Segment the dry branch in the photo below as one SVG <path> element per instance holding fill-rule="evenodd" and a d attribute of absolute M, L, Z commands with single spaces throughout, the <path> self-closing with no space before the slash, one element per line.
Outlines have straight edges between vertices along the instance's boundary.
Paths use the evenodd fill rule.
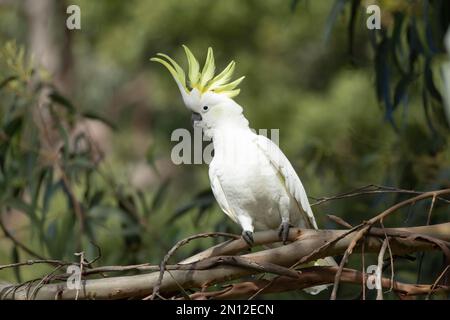
<path fill-rule="evenodd" d="M 206 299 L 228 299 L 247 298 L 252 296 L 259 291 L 263 290 L 265 294 L 270 293 L 277 293 L 303 289 L 312 286 L 330 283 L 332 282 L 339 267 L 312 267 L 303 269 L 298 278 L 294 280 L 288 277 L 278 277 L 273 281 L 263 279 L 232 284 L 219 291 L 205 292 L 196 292 L 188 298 L 201 300 Z M 446 286 L 440 286 L 407 284 L 395 281 L 392 284 L 390 279 L 382 277 L 381 282 L 382 288 L 389 288 L 392 286 L 394 292 L 402 296 L 411 296 L 450 291 L 450 287 Z M 341 282 L 360 285 L 363 280 L 367 281 L 368 275 L 355 270 L 344 268 L 341 277 Z"/>
<path fill-rule="evenodd" d="M 357 227 L 357 231 L 348 246 L 340 263 L 338 272 L 336 273 L 333 288 L 330 299 L 335 301 L 337 294 L 341 273 L 349 257 L 358 244 L 375 224 L 379 222 L 382 224 L 384 219 L 401 208 L 425 199 L 432 197 L 433 201 L 440 196 L 450 194 L 450 189 L 442 189 L 442 190 L 426 192 L 393 205 L 376 216 L 358 226 Z M 447 262 L 450 262 L 448 250 L 445 245 L 441 245 L 438 239 L 431 237 L 430 241 L 439 245 L 447 257 Z"/>
<path fill-rule="evenodd" d="M 242 255 L 239 257 L 261 268 L 252 268 L 239 265 L 220 264 L 212 264 L 210 269 L 197 270 L 202 265 L 208 264 L 219 256 L 234 255 L 246 249 L 246 244 L 242 239 L 225 242 L 183 261 L 182 270 L 165 271 L 159 291 L 162 295 L 179 290 L 181 285 L 184 289 L 197 288 L 238 278 L 247 275 L 260 273 L 267 266 L 277 265 L 281 267 L 288 268 L 304 257 L 309 256 L 306 262 L 329 256 L 342 254 L 346 251 L 356 232 L 350 233 L 338 241 L 311 256 L 310 253 L 324 244 L 348 232 L 348 230 L 321 230 L 299 229 L 294 228 L 290 230 L 289 239 L 292 243 L 272 249 Z M 382 229 L 372 228 L 366 236 L 364 253 L 378 253 L 381 247 L 380 238 L 384 239 L 385 234 L 390 237 L 390 245 L 393 254 L 400 255 L 424 251 L 441 250 L 437 244 L 426 240 L 430 238 L 437 239 L 443 243 L 450 242 L 450 222 L 445 224 L 408 228 L 390 228 Z M 150 295 L 158 282 L 159 271 L 147 274 L 85 280 L 79 293 L 79 299 L 116 299 L 132 297 L 142 297 Z M 37 290 L 35 285 L 30 285 L 36 299 L 74 299 L 78 290 L 68 289 L 65 282 L 59 282 L 41 285 Z M 27 289 L 22 286 L 12 291 L 13 284 L 0 284 L 0 296 L 5 299 L 25 299 L 30 298 Z M 272 231 L 255 232 L 254 237 L 256 245 L 279 242 L 277 231 Z M 330 283 L 331 278 L 327 276 L 326 283 Z M 336 277 L 334 272 L 331 276 Z"/>

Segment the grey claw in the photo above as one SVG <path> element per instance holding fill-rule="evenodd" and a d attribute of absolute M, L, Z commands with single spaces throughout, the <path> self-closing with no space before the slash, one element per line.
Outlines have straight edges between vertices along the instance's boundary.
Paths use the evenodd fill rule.
<path fill-rule="evenodd" d="M 283 241 L 283 244 L 286 244 L 288 239 L 290 226 L 291 227 L 293 226 L 288 222 L 282 222 L 278 230 L 278 234 L 279 238 Z"/>
<path fill-rule="evenodd" d="M 254 242 L 253 236 L 253 232 L 249 231 L 243 231 L 242 234 L 242 236 L 245 242 L 251 247 L 253 246 Z"/>

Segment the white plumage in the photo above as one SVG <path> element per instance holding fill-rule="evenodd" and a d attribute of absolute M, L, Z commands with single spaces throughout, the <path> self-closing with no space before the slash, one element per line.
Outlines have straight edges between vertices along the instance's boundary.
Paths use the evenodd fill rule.
<path fill-rule="evenodd" d="M 215 155 L 209 167 L 209 175 L 212 191 L 221 209 L 235 222 L 241 225 L 243 233 L 264 230 L 277 229 L 285 223 L 298 227 L 316 229 L 318 228 L 304 188 L 292 165 L 278 146 L 265 136 L 257 135 L 246 126 L 238 127 L 232 125 L 222 125 L 219 130 L 214 130 L 215 133 L 213 139 Z M 316 261 L 313 265 L 330 266 L 335 266 L 336 262 L 330 257 Z M 305 289 L 309 294 L 316 294 L 327 288 L 326 284 Z"/>
<path fill-rule="evenodd" d="M 194 125 L 202 128 L 205 135 L 212 138 L 214 146 L 214 157 L 209 167 L 209 175 L 212 191 L 220 207 L 231 219 L 242 227 L 244 239 L 250 246 L 253 242 L 253 231 L 278 229 L 281 241 L 286 242 L 290 226 L 317 229 L 317 225 L 304 188 L 292 165 L 277 145 L 265 137 L 256 134 L 249 128 L 249 124 L 243 113 L 243 108 L 232 99 L 240 93 L 236 87 L 244 77 L 229 82 L 235 66 L 233 61 L 219 74 L 214 77 L 215 68 L 213 50 L 209 48 L 205 64 L 201 72 L 197 61 L 188 48 L 184 46 L 189 64 L 189 83 L 183 70 L 173 59 L 161 53 L 151 60 L 162 63 L 170 72 L 176 81 L 186 107 L 193 112 L 192 120 Z M 316 260 L 315 265 L 337 265 L 332 258 Z M 317 294 L 327 286 L 317 286 L 306 291 Z"/>
<path fill-rule="evenodd" d="M 318 228 L 303 186 L 289 161 L 278 147 L 269 139 L 261 135 L 257 135 L 247 127 L 238 128 L 232 125 L 230 126 L 223 126 L 213 139 L 215 154 L 209 168 L 209 175 L 213 193 L 221 208 L 232 220 L 241 225 L 244 231 L 277 229 L 283 220 L 295 226 L 305 228 Z"/>

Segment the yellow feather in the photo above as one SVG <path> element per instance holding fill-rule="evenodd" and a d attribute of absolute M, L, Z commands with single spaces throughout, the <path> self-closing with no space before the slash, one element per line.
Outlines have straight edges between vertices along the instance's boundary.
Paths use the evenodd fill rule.
<path fill-rule="evenodd" d="M 210 91 L 212 92 L 224 94 L 232 98 L 238 95 L 240 91 L 237 87 L 245 77 L 241 77 L 231 82 L 229 82 L 235 70 L 235 62 L 231 61 L 224 69 L 221 73 L 214 77 L 215 69 L 215 64 L 213 50 L 211 47 L 208 48 L 207 55 L 202 71 L 200 72 L 200 67 L 198 61 L 187 46 L 183 45 L 187 58 L 189 66 L 188 74 L 189 80 L 189 86 L 186 81 L 186 74 L 176 61 L 175 61 L 166 54 L 158 53 L 157 56 L 150 59 L 152 61 L 158 62 L 165 66 L 174 78 L 185 90 L 188 94 L 194 88 L 198 89 L 200 94 Z"/>
<path fill-rule="evenodd" d="M 186 87 L 186 83 L 184 70 L 178 65 L 179 64 L 167 55 L 162 53 L 161 53 L 156 54 L 165 58 L 172 64 L 175 69 L 176 73 L 178 74 L 178 78 L 181 83 L 184 86 L 182 87 Z"/>
<path fill-rule="evenodd" d="M 208 85 L 208 90 L 213 90 L 218 87 L 228 82 L 234 73 L 235 63 L 234 61 L 231 61 L 225 69 L 218 75 L 211 80 Z"/>
<path fill-rule="evenodd" d="M 222 93 L 226 94 L 229 98 L 232 98 L 236 96 L 240 93 L 240 89 L 238 89 L 234 90 L 225 92 Z"/>
<path fill-rule="evenodd" d="M 244 76 L 234 80 L 234 81 L 224 85 L 218 87 L 213 91 L 220 93 L 218 92 L 230 91 L 236 88 L 245 77 L 246 76 Z"/>
<path fill-rule="evenodd" d="M 187 46 L 183 45 L 187 58 L 189 66 L 188 77 L 189 75 L 190 86 L 193 87 L 197 85 L 200 75 L 199 69 L 200 69 L 198 61 Z"/>
<path fill-rule="evenodd" d="M 184 71 L 182 70 L 181 69 L 182 73 L 181 75 L 171 64 L 166 61 L 162 59 L 157 57 L 154 57 L 150 59 L 151 61 L 158 62 L 165 66 L 171 74 L 175 80 L 181 84 L 186 91 L 187 92 L 189 92 L 188 88 L 186 87 Z M 180 67 L 177 64 L 178 68 Z"/>
<path fill-rule="evenodd" d="M 204 66 L 202 72 L 199 85 L 203 89 L 205 88 L 208 81 L 212 79 L 214 75 L 215 67 L 213 51 L 211 47 L 209 47 L 208 50 L 207 55 Z"/>

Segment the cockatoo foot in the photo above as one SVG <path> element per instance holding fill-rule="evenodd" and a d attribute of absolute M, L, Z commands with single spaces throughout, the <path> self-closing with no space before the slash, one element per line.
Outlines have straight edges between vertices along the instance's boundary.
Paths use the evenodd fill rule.
<path fill-rule="evenodd" d="M 242 236 L 245 242 L 251 247 L 253 246 L 254 242 L 253 236 L 253 232 L 244 230 L 242 233 Z"/>
<path fill-rule="evenodd" d="M 283 244 L 286 244 L 288 239 L 289 233 L 289 229 L 293 226 L 288 222 L 282 222 L 278 230 L 278 235 L 281 240 L 282 240 Z"/>

